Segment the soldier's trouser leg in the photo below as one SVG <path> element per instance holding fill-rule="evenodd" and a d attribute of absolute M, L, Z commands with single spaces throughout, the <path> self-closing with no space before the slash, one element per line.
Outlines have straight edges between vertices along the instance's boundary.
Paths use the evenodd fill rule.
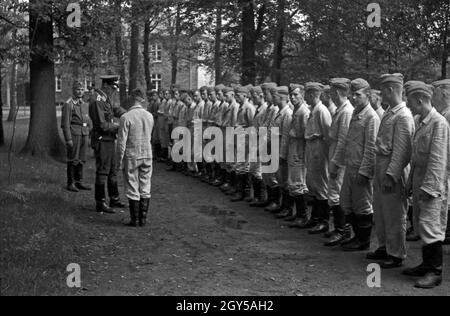
<path fill-rule="evenodd" d="M 340 198 L 340 203 L 343 210 L 346 216 L 353 214 L 357 216 L 364 216 L 373 214 L 373 209 L 372 205 L 373 197 L 372 181 L 368 181 L 365 185 L 361 185 L 357 183 L 358 170 L 347 168 L 344 178 Z"/>
<path fill-rule="evenodd" d="M 399 259 L 405 259 L 407 255 L 406 240 L 407 212 L 407 200 L 404 196 L 404 187 L 401 182 L 396 184 L 393 192 L 388 194 L 382 192 L 382 174 L 377 174 L 374 183 L 374 213 L 375 225 L 379 248 L 386 248 L 388 255 L 392 256 Z"/>
<path fill-rule="evenodd" d="M 312 196 L 315 196 L 319 200 L 328 200 L 328 182 L 329 178 L 328 163 L 328 152 L 326 143 L 322 140 L 318 140 L 316 141 L 308 141 L 306 145 L 306 156 L 307 168 L 306 183 L 309 190 Z"/>
<path fill-rule="evenodd" d="M 125 161 L 125 165 L 124 174 L 126 190 L 126 195 L 128 199 L 138 201 L 142 199 L 149 199 L 151 196 L 151 185 L 152 167 L 152 163 L 150 159 L 144 159 L 136 161 L 130 160 Z"/>

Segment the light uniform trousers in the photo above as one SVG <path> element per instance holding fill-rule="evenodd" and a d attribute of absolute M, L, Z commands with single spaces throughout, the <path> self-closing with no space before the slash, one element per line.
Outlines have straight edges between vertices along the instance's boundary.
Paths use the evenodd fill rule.
<path fill-rule="evenodd" d="M 413 182 L 413 196 L 414 218 L 414 225 L 418 228 L 418 232 L 422 240 L 427 246 L 437 242 L 443 242 L 445 239 L 447 223 L 448 209 L 448 180 L 447 183 L 447 189 L 444 195 L 438 198 L 434 198 L 428 201 L 423 201 L 419 200 L 419 195 L 425 174 L 426 168 L 416 166 L 414 169 Z"/>
<path fill-rule="evenodd" d="M 307 168 L 306 183 L 310 193 L 313 196 L 317 199 L 323 201 L 328 199 L 328 181 L 329 177 L 328 162 L 328 146 L 324 139 L 318 139 L 314 140 L 307 140 L 306 145 L 306 164 Z"/>
<path fill-rule="evenodd" d="M 124 174 L 126 194 L 127 198 L 136 201 L 143 199 L 147 199 L 151 198 L 151 181 L 153 170 L 152 163 L 152 159 L 130 160 L 125 159 L 124 164 Z"/>
<path fill-rule="evenodd" d="M 407 255 L 406 237 L 407 223 L 408 201 L 405 192 L 406 175 L 407 170 L 399 182 L 395 184 L 394 189 L 392 193 L 383 193 L 382 188 L 382 182 L 391 161 L 391 157 L 378 155 L 376 163 L 376 172 L 374 182 L 374 218 L 376 231 L 379 247 L 386 247 L 387 253 L 391 256 L 401 259 L 405 259 Z"/>
<path fill-rule="evenodd" d="M 347 166 L 344 178 L 340 197 L 340 201 L 341 207 L 346 215 L 354 214 L 358 216 L 364 216 L 373 214 L 373 209 L 372 205 L 373 199 L 373 181 L 371 180 L 367 181 L 365 185 L 361 185 L 357 183 L 358 173 L 359 175 L 359 169 L 350 167 Z"/>
<path fill-rule="evenodd" d="M 345 174 L 345 167 L 341 168 L 338 168 L 337 172 L 337 176 L 336 179 L 329 178 L 328 185 L 328 202 L 330 207 L 339 206 L 340 204 L 340 195 L 342 187 Z M 330 162 L 333 158 L 335 154 L 335 150 L 337 145 L 337 142 L 333 142 L 330 147 L 329 158 Z"/>
<path fill-rule="evenodd" d="M 291 196 L 296 197 L 304 195 L 308 193 L 308 189 L 306 185 L 306 169 L 305 158 L 300 156 L 298 147 L 301 145 L 297 139 L 291 138 L 289 143 L 288 162 L 288 169 L 289 177 L 288 188 Z"/>

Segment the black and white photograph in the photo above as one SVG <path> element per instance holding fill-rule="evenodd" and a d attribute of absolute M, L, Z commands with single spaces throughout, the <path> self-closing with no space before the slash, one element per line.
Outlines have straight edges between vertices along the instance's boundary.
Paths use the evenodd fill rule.
<path fill-rule="evenodd" d="M 149 302 L 168 312 L 207 314 L 218 312 L 281 312 L 300 307 L 305 296 L 449 296 L 450 286 L 450 1 L 444 0 L 0 0 L 0 296 L 122 296 L 165 297 Z"/>

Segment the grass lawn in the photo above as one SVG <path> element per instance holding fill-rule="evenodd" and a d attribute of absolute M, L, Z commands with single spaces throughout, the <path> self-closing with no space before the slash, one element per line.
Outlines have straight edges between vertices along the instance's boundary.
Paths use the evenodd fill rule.
<path fill-rule="evenodd" d="M 69 293 L 65 280 L 68 274 L 65 270 L 68 264 L 77 261 L 83 252 L 81 245 L 84 235 L 81 227 L 75 224 L 70 198 L 67 194 L 63 194 L 62 186 L 65 180 L 65 167 L 63 163 L 52 161 L 44 161 L 16 155 L 26 140 L 28 125 L 28 120 L 18 120 L 16 131 L 14 152 L 11 156 L 11 170 L 8 161 L 7 146 L 0 149 L 0 289 L 0 295 L 52 295 Z M 12 128 L 12 124 L 5 123 L 6 142 L 10 143 Z M 8 178 L 10 171 L 12 177 Z"/>

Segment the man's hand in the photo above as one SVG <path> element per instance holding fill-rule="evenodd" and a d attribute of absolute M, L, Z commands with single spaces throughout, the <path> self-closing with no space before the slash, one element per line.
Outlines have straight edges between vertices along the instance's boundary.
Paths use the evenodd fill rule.
<path fill-rule="evenodd" d="M 74 147 L 73 141 L 71 140 L 66 142 L 67 147 L 72 148 Z"/>
<path fill-rule="evenodd" d="M 422 190 L 420 190 L 419 195 L 419 200 L 422 201 L 426 202 L 431 200 L 432 198 L 433 200 L 433 196 L 432 196 L 426 192 Z"/>
<path fill-rule="evenodd" d="M 358 185 L 367 185 L 368 181 L 369 183 L 369 178 L 367 178 L 367 177 L 360 174 L 358 174 L 357 179 L 357 181 L 356 179 Z"/>
<path fill-rule="evenodd" d="M 393 193 L 395 186 L 395 182 L 392 176 L 386 174 L 383 178 L 382 181 L 382 187 L 383 193 L 388 193 L 386 194 Z"/>
<path fill-rule="evenodd" d="M 330 169 L 329 174 L 330 172 L 330 178 L 334 180 L 337 179 L 338 175 L 338 168 L 334 163 L 330 163 Z"/>

